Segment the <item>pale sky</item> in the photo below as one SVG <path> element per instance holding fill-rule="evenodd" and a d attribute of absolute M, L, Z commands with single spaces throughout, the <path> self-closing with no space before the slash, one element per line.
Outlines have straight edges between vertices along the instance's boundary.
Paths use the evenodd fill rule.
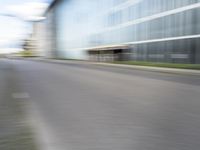
<path fill-rule="evenodd" d="M 40 16 L 48 6 L 48 3 L 52 0 L 0 0 L 0 53 L 7 53 L 18 50 L 20 46 L 19 40 L 21 40 L 25 38 L 31 31 L 31 23 L 27 20 L 32 20 Z"/>

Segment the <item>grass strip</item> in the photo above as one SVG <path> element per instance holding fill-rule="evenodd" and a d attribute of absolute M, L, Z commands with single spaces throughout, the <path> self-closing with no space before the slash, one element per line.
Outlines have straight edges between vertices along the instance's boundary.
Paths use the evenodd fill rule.
<path fill-rule="evenodd" d="M 161 63 L 153 62 L 133 61 L 115 61 L 112 63 L 117 64 L 122 64 L 131 65 L 144 66 L 157 67 L 172 68 L 183 69 L 187 69 L 200 70 L 200 64 L 184 64 L 168 63 Z"/>

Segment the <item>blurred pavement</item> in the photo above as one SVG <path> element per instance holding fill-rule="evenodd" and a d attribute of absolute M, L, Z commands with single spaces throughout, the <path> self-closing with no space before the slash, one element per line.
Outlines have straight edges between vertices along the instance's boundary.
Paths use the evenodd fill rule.
<path fill-rule="evenodd" d="M 56 150 L 199 150 L 200 144 L 200 77 L 196 76 L 182 75 L 166 73 L 162 73 L 107 66 L 100 66 L 88 63 L 72 63 L 60 64 L 48 63 L 24 60 L 4 60 L 4 63 L 10 63 L 18 77 L 17 82 L 21 91 L 27 99 L 31 106 L 32 119 L 39 135 L 41 134 L 41 144 L 46 145 L 47 149 Z"/>

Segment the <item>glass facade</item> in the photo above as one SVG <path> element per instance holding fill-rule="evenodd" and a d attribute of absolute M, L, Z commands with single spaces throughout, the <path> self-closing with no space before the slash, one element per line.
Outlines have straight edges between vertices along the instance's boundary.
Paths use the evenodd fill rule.
<path fill-rule="evenodd" d="M 63 56 L 77 58 L 87 58 L 86 50 L 93 47 L 97 47 L 121 44 L 130 45 L 132 53 L 130 55 L 133 60 L 167 62 L 182 63 L 200 63 L 200 4 L 200 0 L 62 0 L 54 7 L 56 15 L 56 45 L 58 53 Z"/>

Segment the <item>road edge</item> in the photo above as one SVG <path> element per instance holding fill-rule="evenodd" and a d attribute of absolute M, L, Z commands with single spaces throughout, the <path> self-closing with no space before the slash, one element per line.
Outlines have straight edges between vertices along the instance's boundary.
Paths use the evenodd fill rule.
<path fill-rule="evenodd" d="M 175 74 L 186 75 L 199 76 L 200 78 L 200 70 L 186 69 L 168 68 L 161 67 L 145 66 L 134 65 L 118 64 L 109 63 L 99 62 L 84 61 L 80 60 L 63 60 L 59 59 L 43 58 L 18 58 L 21 59 L 27 60 L 40 61 L 50 63 L 67 64 L 89 64 L 102 66 L 115 67 L 121 68 L 132 69 L 144 71 L 158 72 L 163 73 L 168 73 Z"/>

